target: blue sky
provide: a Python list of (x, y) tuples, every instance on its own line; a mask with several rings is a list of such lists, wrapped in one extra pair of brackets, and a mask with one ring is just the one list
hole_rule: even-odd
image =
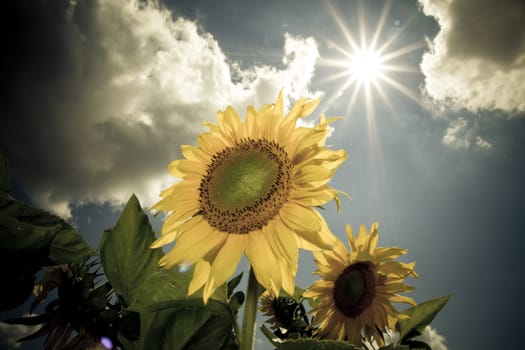
[[(350, 194), (351, 200), (344, 199), (339, 215), (331, 204), (323, 213), (333, 232), (343, 239), (346, 222), (355, 227), (380, 221), (380, 244), (409, 248), (408, 260), (415, 260), (420, 279), (411, 281), (417, 288), (411, 295), (418, 301), (452, 293), (452, 299), (433, 324), (450, 349), (523, 348), (519, 324), (525, 307), (520, 295), (524, 288), (519, 253), (524, 242), (521, 220), (525, 207), (523, 181), (525, 173), (525, 29), (525, 5), (520, 1), (330, 1), (160, 1), (160, 6), (141, 7), (125, 0), (101, 1), (75, 1), (65, 7), (49, 0), (22, 5), (9, 0), (5, 6), (11, 25), (4, 65), (0, 69), (2, 76), (0, 147), (8, 154), (14, 185), (20, 195), (71, 220), (95, 247), (104, 228), (113, 225), (123, 204), (134, 191), (145, 206), (154, 203), (160, 190), (174, 181), (165, 170), (169, 161), (180, 157), (179, 144), (193, 144), (203, 121), (214, 121), (216, 111), (231, 104), (242, 114), (250, 103), (258, 107), (274, 101), (282, 87), (289, 105), (300, 96), (321, 96), (323, 101), (314, 115), (341, 116), (328, 142), (334, 148), (347, 150), (349, 157), (332, 181), (332, 186)], [(371, 44), (377, 31), (377, 49), (387, 42), (381, 55), (390, 58), (366, 96), (365, 82), (358, 91), (356, 82), (342, 89), (349, 79), (347, 55), (355, 51), (348, 39), (348, 33), (358, 46)], [(296, 284), (306, 287), (314, 281), (311, 254), (302, 252)], [(271, 348), (263, 342), (258, 349)]]

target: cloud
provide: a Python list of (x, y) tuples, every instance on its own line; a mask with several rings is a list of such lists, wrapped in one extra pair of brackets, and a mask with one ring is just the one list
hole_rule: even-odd
[(309, 87), (319, 55), (317, 45), (313, 38), (301, 38), (286, 33), (282, 67), (260, 65), (244, 69), (227, 58), (212, 34), (200, 31), (196, 23), (183, 18), (173, 18), (170, 12), (156, 3), (132, 0), (80, 1), (66, 3), (49, 0), (26, 2), (7, 0), (0, 15), (5, 41), (0, 69), (2, 94), (0, 98), (0, 145), (7, 153), (15, 176), (34, 203), (69, 218), (72, 206), (89, 202), (121, 204), (135, 192), (145, 206), (158, 200), (158, 193), (175, 180), (167, 175), (167, 164), (180, 156), (179, 144), (193, 144), (204, 120), (214, 121), (217, 110), (233, 105), (242, 115), (248, 103), (257, 106), (274, 101), (281, 87), (289, 100), (302, 96), (314, 96)]
[(425, 76), (425, 91), (432, 99), (460, 109), (465, 108), (472, 112), (483, 110), (498, 110), (518, 114), (525, 111), (525, 35), (525, 3), (521, 0), (463, 0), (459, 1), (445, 0), (419, 0), (422, 10), (426, 15), (435, 17), (440, 27), (440, 31), (431, 43), (429, 52), (425, 52), (421, 65), (422, 72)]
[(420, 340), (428, 344), (432, 350), (448, 350), (448, 348), (445, 344), (445, 339), (442, 335), (438, 334), (436, 330), (432, 327), (431, 326), (427, 326), (424, 330), (421, 336), (420, 336), (414, 339)]
[[(430, 326), (426, 326), (421, 336), (413, 338), (416, 340), (422, 341), (428, 344), (432, 350), (449, 350), (445, 344), (445, 339), (442, 335), (438, 334), (436, 330)], [(384, 339), (386, 345), (394, 344), (398, 344), (400, 335), (399, 332), (390, 330), (388, 329), (386, 333), (383, 333)], [(376, 350), (380, 348), (380, 347), (375, 340), (370, 343), (367, 339), (364, 343), (365, 348), (371, 350)]]
[(474, 147), (484, 149), (488, 149), (492, 148), (492, 144), (484, 139), (480, 136), (475, 134), (476, 128), (470, 126), (466, 118), (461, 117), (451, 121), (448, 128), (446, 129), (442, 140), (443, 144), (455, 149), (469, 149), (470, 147)]
[(0, 349), (15, 349), (20, 347), (22, 343), (16, 341), (35, 332), (40, 326), (13, 325), (2, 322), (0, 322)]

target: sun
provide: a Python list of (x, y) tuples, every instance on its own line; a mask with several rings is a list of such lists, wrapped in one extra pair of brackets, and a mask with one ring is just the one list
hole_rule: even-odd
[(382, 62), (382, 58), (379, 53), (372, 50), (366, 49), (361, 49), (363, 50), (358, 50), (354, 53), (351, 56), (348, 60), (349, 72), (352, 79), (357, 81), (364, 82), (376, 81), (376, 79), (382, 75), (383, 69)]
[[(328, 47), (337, 51), (343, 57), (337, 58), (321, 57), (320, 65), (329, 67), (340, 68), (336, 73), (330, 74), (319, 82), (331, 84), (335, 81), (342, 81), (330, 98), (326, 101), (326, 108), (338, 98), (349, 90), (350, 96), (347, 110), (348, 114), (358, 100), (362, 100), (365, 104), (368, 119), (372, 117), (375, 96), (379, 96), (384, 104), (393, 109), (386, 91), (387, 87), (399, 92), (420, 105), (420, 96), (398, 81), (393, 77), (394, 73), (420, 73), (418, 65), (403, 63), (403, 56), (421, 49), (426, 45), (424, 39), (396, 49), (391, 49), (410, 21), (404, 26), (399, 27), (396, 34), (390, 35), (385, 39), (382, 34), (393, 1), (386, 1), (372, 34), (366, 32), (365, 16), (362, 2), (357, 2), (357, 18), (358, 26), (352, 31), (343, 20), (341, 10), (335, 9), (331, 3), (326, 3), (347, 43), (339, 44), (329, 40)], [(362, 91), (364, 95), (364, 99), (358, 99)]]
[(385, 181), (381, 174), (385, 174), (383, 155), (383, 147), (379, 129), (385, 124), (385, 118), (392, 118), (395, 122), (402, 123), (403, 113), (396, 113), (396, 108), (408, 106), (414, 103), (420, 107), (424, 104), (419, 91), (404, 84), (404, 81), (414, 81), (408, 74), (421, 74), (419, 63), (414, 61), (419, 56), (417, 52), (424, 49), (427, 45), (424, 37), (415, 41), (410, 41), (415, 35), (406, 31), (416, 18), (416, 14), (409, 18), (400, 20), (391, 15), (398, 10), (391, 11), (394, 1), (386, 0), (378, 13), (371, 8), (365, 10), (366, 1), (338, 2), (326, 0), (327, 9), (342, 35), (342, 40), (336, 39), (337, 35), (324, 36), (326, 50), (322, 54), (319, 61), (319, 67), (323, 67), (325, 75), (316, 80), (320, 87), (327, 91), (321, 112), (329, 111), (330, 107), (347, 109), (337, 113), (347, 116), (346, 120), (363, 118), (368, 145), (369, 159), (368, 165), (373, 176), (375, 196), (378, 201)]

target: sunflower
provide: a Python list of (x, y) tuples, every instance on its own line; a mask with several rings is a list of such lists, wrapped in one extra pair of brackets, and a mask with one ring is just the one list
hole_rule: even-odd
[(264, 322), (268, 323), (276, 336), (282, 339), (291, 338), (296, 338), (305, 336), (310, 337), (312, 333), (306, 311), (302, 303), (302, 298), (298, 299), (294, 296), (287, 295), (283, 292), (280, 296), (276, 297), (269, 291), (265, 291), (260, 297), (259, 301), (260, 303), (259, 311), (263, 312), (263, 316), (270, 317)]
[(315, 262), (318, 268), (316, 273), (323, 278), (317, 281), (305, 292), (304, 296), (312, 298), (318, 302), (312, 311), (313, 315), (313, 325), (319, 327), (317, 332), (320, 337), (341, 340), (347, 340), (355, 345), (362, 346), (363, 337), (367, 340), (375, 340), (380, 346), (384, 345), (382, 333), (394, 328), (398, 320), (405, 317), (394, 308), (392, 303), (404, 303), (415, 305), (415, 301), (408, 297), (396, 294), (414, 289), (402, 282), (409, 275), (418, 278), (414, 268), (416, 262), (406, 263), (395, 261), (396, 258), (407, 253), (406, 249), (376, 247), (378, 239), (378, 224), (374, 222), (368, 235), (364, 225), (361, 226), (358, 236), (354, 238), (351, 227), (347, 225), (346, 230), (349, 243), (351, 249), (349, 253), (342, 242), (338, 240), (333, 249), (320, 252), (314, 252)]
[(275, 297), (272, 293), (267, 290), (260, 296), (259, 300), (260, 304), (259, 309), (263, 314), (264, 316), (269, 317), (265, 322), (270, 324), (273, 329), (276, 329), (280, 327), (284, 327), (284, 324), (280, 320), (277, 314), (276, 304), (278, 297)]
[(189, 295), (204, 286), (203, 295), (205, 302), (217, 287), (224, 283), (234, 272), (241, 257), (245, 252), (260, 285), (278, 295), (281, 288), (291, 294), (294, 290), (294, 279), (297, 268), (298, 248), (317, 250), (330, 247), (336, 239), (329, 230), (324, 220), (314, 207), (322, 205), (333, 199), (339, 208), (339, 191), (326, 185), (347, 156), (344, 150), (332, 150), (324, 147), (330, 123), (338, 119), (321, 116), (320, 122), (313, 127), (296, 127), (297, 120), (310, 114), (319, 105), (319, 100), (300, 99), (284, 118), (282, 92), (274, 104), (265, 105), (258, 112), (250, 105), (243, 121), (231, 106), (217, 114), (218, 124), (204, 123), (211, 131), (198, 135), (198, 146), (180, 146), (185, 159), (173, 161), (169, 166), (170, 174), (183, 179), (161, 193), (162, 199), (152, 208), (170, 213), (162, 227), (161, 236), (151, 246), (156, 248), (176, 240), (176, 244), (159, 262), (160, 266), (168, 268), (184, 263), (196, 263), (193, 277), (189, 287)]

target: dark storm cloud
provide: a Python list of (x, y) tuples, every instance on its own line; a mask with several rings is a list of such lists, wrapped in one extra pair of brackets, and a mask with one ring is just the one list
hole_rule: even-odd
[(519, 62), (525, 53), (525, 1), (507, 0), (498, 1), (488, 0), (462, 0), (451, 2), (450, 9), (451, 31), (448, 40), (448, 47), (450, 55), (468, 58), (480, 58), (492, 62), (510, 70), (514, 65), (523, 65), (525, 62)]
[(243, 70), (229, 62), (212, 34), (200, 32), (196, 23), (181, 18), (173, 19), (170, 12), (155, 4), (128, 0), (88, 1), (65, 1), (47, 0), (25, 1), (8, 0), (3, 2), (0, 20), (3, 40), (0, 88), (0, 147), (6, 151), (14, 174), (35, 203), (68, 217), (71, 203), (100, 202), (123, 203), (134, 191), (148, 205), (157, 199), (159, 191), (174, 180), (167, 175), (167, 163), (180, 156), (179, 144), (192, 144), (203, 120), (214, 120), (216, 111), (232, 104), (243, 114), (247, 104), (261, 105), (273, 101), (282, 87), (292, 98), (309, 94), (308, 89), (318, 54), (316, 41), (286, 35), (282, 69), (268, 66), (258, 66)]
[(432, 41), (430, 51), (424, 55), (421, 67), (425, 77), (425, 88), (429, 96), (436, 101), (448, 103), (454, 107), (465, 108), (473, 112), (481, 110), (499, 110), (518, 114), (525, 111), (525, 41), (525, 3), (521, 0), (505, 0), (501, 1), (477, 0), (446, 1), (442, 0), (420, 0), (424, 13), (435, 18), (440, 26), (440, 32)]

